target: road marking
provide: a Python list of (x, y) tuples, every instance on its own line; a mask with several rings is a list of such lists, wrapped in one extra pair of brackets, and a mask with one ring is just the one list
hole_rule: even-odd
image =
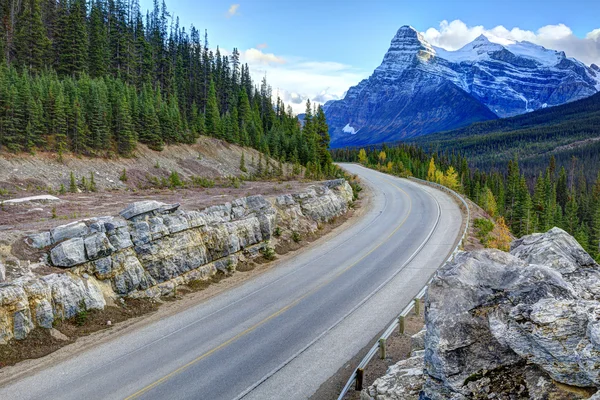
[[(396, 272), (383, 282), (359, 303), (353, 307), (350, 311), (330, 327), (314, 339), (302, 349), (288, 359), (243, 392), (233, 400), (241, 400), (251, 392), (280, 370), (286, 366), (308, 349), (328, 333), (339, 325), (348, 317), (361, 307), (381, 290), (385, 286), (389, 283), (401, 272), (407, 269), (406, 267), (410, 264), (430, 240), (439, 223), (441, 212), (441, 207), (436, 199), (429, 193), (425, 191), (436, 203), (438, 207), (438, 215), (436, 222), (425, 240)], [(383, 178), (384, 179), (390, 181), (389, 179)], [(392, 183), (393, 186), (397, 186)]]
[[(261, 326), (292, 308), (304, 299), (335, 280), (362, 261), (378, 249), (390, 239), (406, 222), (412, 211), (412, 199), (403, 189), (392, 183), (390, 184), (404, 194), (409, 200), (409, 209), (407, 214), (401, 224), (397, 227), (379, 244), (368, 252), (358, 260), (338, 273), (330, 279), (324, 282), (296, 300), (247, 329), (191, 361), (159, 379), (151, 384), (141, 389), (135, 393), (125, 398), (125, 400), (132, 400), (137, 398), (158, 386), (172, 377), (182, 372), (188, 368), (232, 343), (238, 339), (255, 330)], [(384, 178), (390, 182), (391, 180)]]

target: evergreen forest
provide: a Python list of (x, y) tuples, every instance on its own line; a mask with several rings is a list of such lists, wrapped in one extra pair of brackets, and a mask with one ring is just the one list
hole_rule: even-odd
[(83, 155), (109, 157), (133, 155), (137, 144), (142, 143), (157, 151), (171, 143), (192, 143), (201, 135), (212, 136), (233, 143), (254, 148), (275, 159), (303, 164), (314, 177), (331, 174), (335, 171), (330, 154), (328, 129), (323, 109), (307, 103), (304, 127), (279, 98), (275, 99), (265, 76), (259, 84), (253, 83), (248, 65), (240, 62), (240, 52), (235, 48), (228, 56), (209, 44), (208, 37), (193, 26), (187, 29), (179, 25), (178, 18), (170, 14), (165, 3), (155, 0), (153, 9), (143, 13), (137, 0), (0, 0), (0, 151), (21, 152), (52, 151), (61, 155), (66, 151)]

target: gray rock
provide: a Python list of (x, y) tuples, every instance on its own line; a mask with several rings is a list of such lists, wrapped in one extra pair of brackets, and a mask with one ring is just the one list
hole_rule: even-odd
[(163, 221), (169, 232), (172, 234), (186, 230), (190, 228), (189, 222), (184, 213), (175, 215), (168, 215), (163, 217)]
[(34, 234), (28, 236), (28, 243), (33, 247), (39, 249), (43, 249), (53, 244), (52, 239), (50, 232), (46, 231), (47, 232), (42, 232)]
[(133, 203), (129, 205), (123, 210), (119, 213), (124, 219), (129, 220), (137, 216), (160, 210), (161, 208), (169, 206), (167, 204), (152, 200), (142, 201)]
[(85, 249), (89, 260), (96, 260), (96, 259), (108, 256), (113, 253), (115, 249), (110, 242), (105, 233), (101, 232), (92, 234), (84, 239)]
[(173, 204), (166, 205), (162, 207), (158, 210), (159, 215), (160, 214), (169, 214), (174, 212), (177, 211), (180, 206), (180, 203), (175, 203)]
[(149, 223), (145, 221), (139, 221), (134, 223), (132, 228), (130, 232), (131, 234), (131, 239), (134, 245), (137, 246), (143, 245), (148, 243), (152, 240)]
[(64, 267), (66, 268), (75, 266), (83, 263), (87, 261), (85, 251), (84, 239), (80, 238), (74, 238), (63, 242), (53, 248), (50, 253), (52, 264), (58, 267)]
[(411, 337), (411, 349), (414, 351), (424, 350), (425, 348), (425, 343), (426, 329), (424, 329), (412, 336)]
[[(427, 373), (426, 399), (445, 399), (455, 395), (468, 397), (488, 393), (492, 395), (498, 382), (514, 379), (513, 396), (534, 383), (527, 383), (530, 372), (522, 370), (517, 374), (517, 365), (531, 364), (551, 380), (578, 387), (600, 386), (600, 307), (598, 285), (597, 265), (573, 238), (561, 230), (555, 228), (546, 233), (527, 236), (513, 243), (511, 254), (490, 250), (459, 254), (439, 271), (429, 288), (426, 306), (425, 364)], [(536, 398), (545, 398), (543, 392), (538, 391)], [(551, 391), (559, 390), (552, 386)]]
[(422, 356), (417, 356), (402, 361), (388, 368), (386, 375), (376, 380), (369, 388), (364, 390), (361, 394), (361, 400), (418, 400), (422, 388), (425, 381), (423, 370), (424, 365)]
[(50, 231), (52, 238), (52, 243), (58, 243), (65, 239), (69, 239), (79, 237), (83, 237), (89, 234), (90, 230), (84, 222), (78, 221), (65, 225), (56, 227)]
[(529, 264), (533, 264), (544, 265), (552, 268), (564, 275), (573, 273), (583, 268), (591, 268), (598, 269), (600, 267), (593, 259), (579, 244), (575, 239), (563, 230), (559, 228), (554, 228), (543, 234), (533, 234), (514, 241), (511, 245), (511, 249), (510, 253)]
[(106, 257), (99, 259), (94, 262), (95, 270), (95, 274), (97, 278), (102, 280), (109, 279), (112, 273), (112, 264), (113, 262), (111, 257)]
[(90, 310), (94, 309), (101, 310), (107, 305), (101, 289), (97, 282), (93, 278), (87, 279), (82, 279), (71, 274), (53, 274), (39, 278), (50, 287), (53, 304), (53, 310), (55, 318), (64, 319), (74, 318), (82, 309)]
[(30, 311), (27, 307), (27, 309), (15, 312), (13, 316), (13, 320), (14, 326), (13, 330), (14, 334), (14, 338), (17, 340), (22, 340), (26, 338), (29, 333), (33, 328), (33, 323), (31, 319)]
[(125, 249), (134, 246), (129, 231), (126, 227), (121, 227), (109, 230), (108, 231), (108, 238), (111, 244), (115, 249), (117, 251)]
[(0, 260), (0, 283), (4, 282), (6, 279), (6, 269), (3, 263)]

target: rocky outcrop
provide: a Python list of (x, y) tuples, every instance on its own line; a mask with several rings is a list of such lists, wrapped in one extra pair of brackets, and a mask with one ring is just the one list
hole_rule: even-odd
[(195, 280), (208, 279), (219, 271), (230, 273), (234, 271), (238, 263), (260, 255), (260, 251), (271, 244), (276, 228), (280, 236), (290, 236), (292, 232), (315, 232), (319, 223), (326, 222), (345, 213), (353, 197), (352, 190), (345, 180), (336, 180), (313, 186), (299, 194), (280, 196), (271, 201), (262, 196), (251, 196), (199, 211), (179, 210), (179, 204), (169, 205), (154, 201), (145, 201), (132, 204), (125, 208), (118, 217), (107, 216), (80, 221), (28, 236), (27, 243), (31, 246), (48, 252), (48, 264), (65, 272), (41, 277), (30, 276), (0, 285), (0, 344), (13, 338), (22, 339), (35, 327), (51, 328), (55, 319), (71, 318), (83, 309), (103, 309), (107, 299), (122, 296), (134, 298), (150, 298), (171, 294), (176, 286)]
[[(469, 398), (486, 390), (490, 393), (500, 390), (492, 384), (499, 381), (498, 376), (510, 377), (511, 384), (503, 388), (514, 394), (539, 392), (536, 380), (530, 377), (537, 374), (548, 382), (556, 381), (572, 387), (595, 388), (600, 387), (600, 301), (600, 268), (572, 237), (557, 227), (546, 233), (528, 236), (514, 242), (510, 254), (494, 250), (461, 254), (441, 269), (428, 290), (426, 320), (427, 328), (425, 362), (427, 377), (425, 399)], [(548, 390), (558, 390), (554, 385), (548, 384)], [(546, 398), (539, 393), (534, 398)], [(565, 398), (587, 398), (583, 397), (560, 397)]]
[[(589, 399), (600, 386), (600, 267), (570, 235), (557, 227), (546, 233), (531, 235), (512, 242), (510, 254), (492, 249), (461, 253), (440, 269), (428, 289), (425, 315), (426, 329), (424, 354), (413, 353), (413, 357), (394, 366), (369, 389), (370, 398), (379, 399), (463, 400), (468, 399)], [(415, 385), (422, 385), (419, 397), (415, 397)], [(413, 366), (424, 373), (418, 378)], [(418, 334), (412, 341), (418, 347)]]

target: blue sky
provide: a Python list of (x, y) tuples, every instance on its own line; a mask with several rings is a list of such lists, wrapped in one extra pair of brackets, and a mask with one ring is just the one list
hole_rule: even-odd
[[(168, 8), (186, 27), (193, 23), (199, 30), (208, 29), (210, 47), (219, 46), (226, 51), (237, 47), (251, 67), (256, 80), (265, 73), (275, 89), (279, 88), (284, 100), (297, 103), (294, 109), (300, 109), (300, 103), (306, 98), (325, 100), (342, 96), (346, 89), (369, 75), (380, 63), (397, 29), (403, 25), (411, 25), (424, 34), (431, 43), (451, 50), (465, 44), (481, 33), (516, 40), (529, 40), (551, 48), (562, 50), (588, 64), (600, 61), (600, 0), (510, 0), (494, 1), (478, 0), (447, 1), (437, 0), (422, 1), (374, 0), (370, 1), (316, 0), (293, 1), (287, 0), (234, 0), (229, 3), (213, 0), (166, 0)], [(141, 0), (142, 9), (152, 8), (152, 0)]]

